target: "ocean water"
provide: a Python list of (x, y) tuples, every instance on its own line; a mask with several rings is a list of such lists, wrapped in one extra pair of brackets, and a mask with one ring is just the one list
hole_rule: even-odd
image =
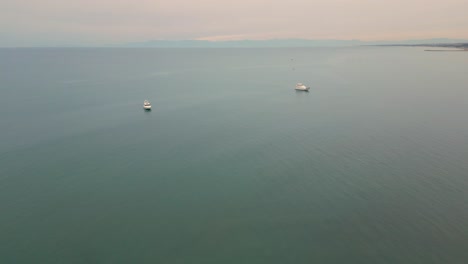
[[(347, 48), (241, 49), (0, 49), (0, 263), (370, 263), (468, 263), (468, 52), (426, 52), (421, 48), (393, 47), (355, 47)], [(293, 88), (298, 81), (311, 86), (310, 92), (296, 92)], [(146, 98), (152, 102), (153, 111), (144, 112), (141, 105)]]

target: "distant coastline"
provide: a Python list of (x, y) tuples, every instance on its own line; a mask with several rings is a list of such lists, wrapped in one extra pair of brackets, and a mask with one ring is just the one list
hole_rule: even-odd
[(71, 43), (63, 44), (27, 46), (22, 45), (16, 46), (0, 45), (0, 48), (290, 48), (329, 47), (347, 47), (370, 46), (396, 46), (419, 47), (438, 48), (451, 48), (464, 50), (468, 49), (468, 39), (432, 38), (434, 39), (413, 39), (396, 41), (386, 40), (376, 41), (352, 39), (276, 39), (254, 40), (245, 39), (243, 40), (236, 40), (216, 41), (191, 39), (183, 40), (163, 40), (159, 39), (139, 42), (114, 43), (98, 44)]
[(404, 40), (398, 42), (392, 41), (363, 41), (355, 39), (350, 40), (330, 39), (279, 39), (257, 40), (241, 40), (219, 41), (197, 40), (154, 40), (139, 42), (124, 43), (120, 45), (115, 45), (118, 47), (137, 47), (160, 48), (284, 48), (329, 47), (342, 47), (365, 46), (414, 46), (437, 47), (443, 47), (468, 48), (468, 39), (452, 39), (436, 38), (434, 39)]
[(441, 48), (450, 48), (448, 49), (427, 49), (423, 51), (440, 52), (452, 52), (457, 51), (455, 52), (462, 51), (468, 51), (468, 43), (435, 43), (433, 44), (395, 44), (375, 45), (378, 46), (395, 46), (416, 47), (420, 47)]
[(466, 51), (464, 52), (468, 51), (468, 49), (462, 49), (446, 50), (431, 49), (427, 49), (423, 51), (438, 52), (458, 52), (462, 51), (460, 52)]

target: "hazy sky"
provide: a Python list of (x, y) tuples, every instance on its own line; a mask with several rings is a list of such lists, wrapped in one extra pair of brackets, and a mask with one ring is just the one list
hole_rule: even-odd
[(201, 39), (214, 40), (288, 38), (327, 39), (394, 40), (429, 38), (468, 38), (468, 0), (300, 0), (231, 0), (84, 0), (0, 0), (0, 46), (56, 45), (79, 44), (106, 44), (143, 41), (158, 39)]

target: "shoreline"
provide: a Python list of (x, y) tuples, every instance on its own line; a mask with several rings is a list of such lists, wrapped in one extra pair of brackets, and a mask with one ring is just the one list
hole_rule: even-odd
[(468, 49), (460, 49), (450, 50), (434, 49), (427, 49), (423, 51), (436, 52), (468, 52)]

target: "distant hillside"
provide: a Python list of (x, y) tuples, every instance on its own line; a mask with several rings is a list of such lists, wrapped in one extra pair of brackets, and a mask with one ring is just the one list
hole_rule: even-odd
[(396, 44), (382, 45), (385, 46), (411, 46), (430, 47), (434, 47), (453, 48), (464, 49), (468, 49), (468, 42), (464, 42), (466, 43), (438, 43), (424, 44), (418, 43), (420, 44)]
[(237, 48), (260, 47), (303, 47), (348, 46), (360, 45), (362, 42), (355, 40), (314, 40), (292, 39), (277, 39), (273, 40), (246, 40), (224, 41), (191, 40), (157, 40), (144, 42), (128, 43), (123, 45), (127, 47), (162, 47), (166, 48), (170, 47), (179, 48)]
[(454, 45), (457, 43), (468, 43), (468, 40), (460, 39), (444, 39), (440, 38), (438, 39), (406, 40), (407, 41), (371, 41), (349, 40), (318, 40), (296, 39), (283, 39), (261, 40), (246, 40), (224, 41), (191, 40), (155, 40), (143, 42), (136, 42), (123, 44), (117, 46), (124, 47), (143, 47), (166, 48), (244, 48), (267, 47), (339, 47), (348, 46), (371, 45), (442, 45), (447, 44)]

